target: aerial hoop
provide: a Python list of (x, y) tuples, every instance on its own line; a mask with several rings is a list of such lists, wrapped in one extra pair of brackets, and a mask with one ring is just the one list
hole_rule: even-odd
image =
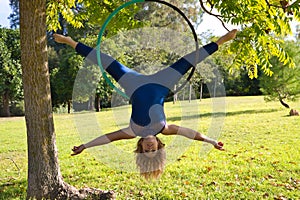
[[(113, 17), (121, 10), (126, 7), (136, 3), (149, 2), (154, 2), (166, 5), (174, 10), (182, 16), (188, 24), (192, 32), (195, 43), (196, 52), (199, 50), (199, 47), (197, 35), (195, 30), (193, 26), (189, 20), (182, 11), (175, 6), (167, 2), (160, 0), (133, 0), (128, 2), (127, 2), (122, 5), (114, 10), (107, 18), (102, 26), (98, 35), (96, 51), (97, 55), (97, 59), (98, 65), (102, 74), (104, 78), (110, 86), (114, 89), (122, 96), (128, 99), (130, 98), (125, 94), (125, 93), (115, 86), (112, 82), (108, 77), (102, 65), (100, 53), (101, 45), (101, 40), (103, 36), (105, 30), (107, 26)], [(170, 97), (178, 92), (189, 82), (193, 75), (196, 67), (197, 62), (196, 62), (198, 53), (197, 55), (196, 53), (195, 59), (195, 64), (192, 64), (192, 68), (187, 78), (183, 84), (181, 85), (174, 91), (169, 94)]]

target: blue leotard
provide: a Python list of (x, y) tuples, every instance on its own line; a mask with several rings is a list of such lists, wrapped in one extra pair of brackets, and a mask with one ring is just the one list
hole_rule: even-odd
[[(166, 123), (166, 118), (164, 112), (164, 101), (169, 92), (180, 79), (194, 64), (200, 62), (213, 53), (218, 50), (218, 45), (213, 42), (204, 46), (197, 51), (195, 51), (183, 57), (170, 66), (152, 75), (143, 75), (123, 65), (107, 54), (101, 53), (101, 59), (103, 67), (124, 89), (126, 94), (130, 98), (132, 105), (132, 110), (130, 122), (130, 127), (137, 136), (144, 137), (148, 135), (155, 135), (161, 132)], [(97, 62), (96, 50), (81, 43), (76, 46), (76, 51), (96, 64)]]

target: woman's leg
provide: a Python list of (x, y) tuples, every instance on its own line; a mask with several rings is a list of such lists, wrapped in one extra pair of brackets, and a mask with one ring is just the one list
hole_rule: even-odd
[[(79, 42), (73, 40), (71, 37), (58, 34), (53, 34), (54, 38), (56, 42), (69, 45), (70, 46), (76, 50), (76, 52), (85, 57), (91, 62), (94, 64), (98, 64), (97, 55), (97, 51), (94, 49)], [(104, 69), (117, 81), (125, 74), (129, 72), (133, 73), (137, 73), (135, 71), (130, 69), (123, 65), (107, 54), (101, 53), (101, 62)]]
[(186, 55), (176, 62), (169, 67), (173, 69), (174, 69), (180, 73), (182, 75), (183, 75), (192, 67), (201, 62), (210, 55), (217, 51), (218, 50), (218, 46), (216, 43), (212, 42), (202, 47), (198, 50)]
[(174, 86), (184, 75), (186, 73), (194, 66), (195, 66), (195, 63), (198, 63), (202, 61), (207, 57), (213, 53), (218, 50), (218, 45), (215, 43), (210, 43), (200, 48), (197, 52), (195, 51), (181, 58), (173, 64), (170, 66), (156, 73), (151, 76), (153, 80), (154, 80), (158, 83), (172, 90)]
[(189, 54), (188, 54), (172, 65), (170, 67), (176, 70), (181, 74), (183, 75), (193, 66), (201, 62), (210, 55), (217, 51), (219, 46), (223, 45), (222, 44), (235, 38), (237, 31), (238, 30), (234, 29), (223, 36), (221, 37), (215, 42), (210, 43), (200, 48), (197, 52), (195, 51)]
[(202, 61), (210, 55), (217, 51), (219, 46), (228, 41), (232, 40), (236, 36), (237, 30), (235, 29), (221, 37), (215, 42), (210, 43), (202, 47), (198, 50), (186, 55), (173, 64), (169, 67), (164, 69), (153, 75), (153, 78), (162, 84), (170, 89), (173, 89), (174, 85), (179, 81), (182, 76), (190, 70), (190, 68), (194, 66)]
[[(119, 80), (124, 74), (129, 73), (136, 73), (135, 71), (123, 65), (113, 58), (106, 54), (102, 53), (100, 54), (101, 58), (101, 62), (103, 69), (107, 71), (116, 81), (120, 81)], [(90, 61), (95, 64), (98, 64), (97, 56), (97, 52), (96, 50), (81, 43), (78, 43), (76, 46), (75, 50), (81, 55), (85, 57)]]

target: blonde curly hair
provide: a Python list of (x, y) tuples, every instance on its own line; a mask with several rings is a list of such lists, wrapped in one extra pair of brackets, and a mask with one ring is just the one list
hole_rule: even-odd
[(158, 149), (155, 153), (155, 156), (151, 157), (148, 157), (144, 151), (142, 145), (144, 138), (139, 139), (137, 143), (137, 147), (135, 151), (136, 155), (136, 164), (140, 172), (140, 175), (144, 177), (144, 178), (148, 180), (153, 179), (158, 179), (161, 175), (163, 173), (166, 161), (166, 152), (164, 146), (166, 145), (162, 143), (162, 141), (157, 137), (155, 137), (158, 143)]

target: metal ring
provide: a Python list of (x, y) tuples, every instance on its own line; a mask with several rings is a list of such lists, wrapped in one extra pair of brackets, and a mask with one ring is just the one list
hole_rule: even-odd
[[(197, 35), (195, 30), (193, 26), (189, 20), (182, 11), (175, 6), (167, 2), (160, 0), (133, 0), (128, 2), (127, 2), (122, 5), (114, 10), (107, 18), (102, 26), (98, 35), (96, 51), (97, 55), (97, 62), (103, 76), (109, 85), (114, 89), (121, 95), (126, 98), (129, 99), (129, 98), (125, 93), (115, 86), (107, 76), (105, 71), (103, 68), (101, 60), (100, 51), (101, 40), (104, 32), (107, 26), (113, 17), (121, 10), (126, 7), (136, 3), (147, 2), (154, 2), (163, 4), (168, 6), (180, 14), (185, 20), (188, 24), (190, 28), (192, 31), (195, 42), (196, 50), (196, 52), (198, 52), (199, 47)], [(195, 64), (193, 65), (192, 63), (192, 68), (190, 73), (185, 82), (174, 91), (169, 94), (168, 97), (173, 95), (180, 91), (192, 77), (194, 73), (196, 67), (198, 54), (196, 53), (195, 60)]]

